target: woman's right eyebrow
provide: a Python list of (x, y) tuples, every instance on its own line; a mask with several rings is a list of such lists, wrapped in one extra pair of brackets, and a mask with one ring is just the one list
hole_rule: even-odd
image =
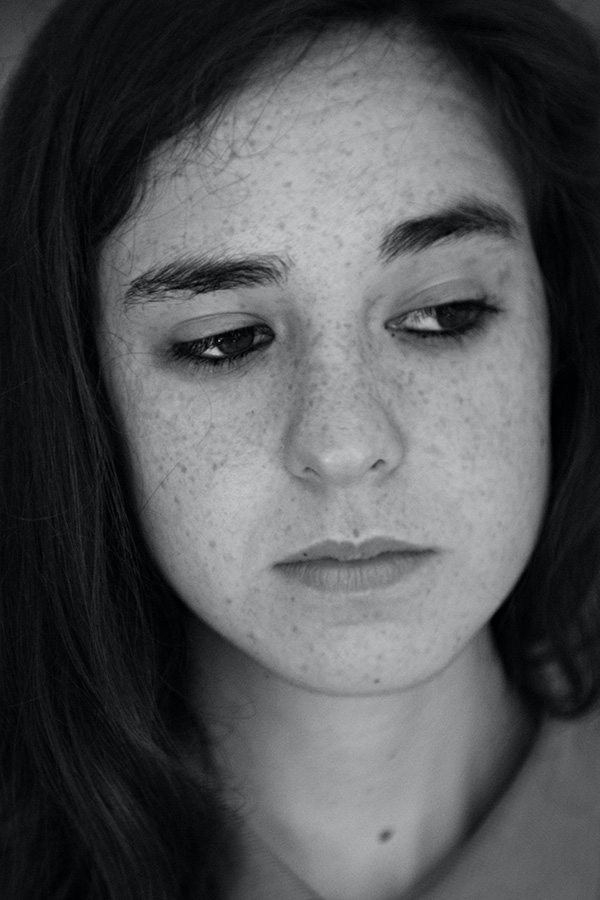
[(286, 279), (290, 266), (281, 257), (273, 255), (240, 258), (230, 257), (202, 256), (185, 257), (152, 269), (132, 281), (125, 294), (124, 303), (126, 309), (135, 305), (164, 300), (174, 293), (184, 293), (194, 295), (232, 290), (242, 287), (281, 285)]
[[(280, 285), (284, 283), (293, 264), (274, 254), (241, 257), (206, 255), (187, 256), (154, 268), (133, 280), (125, 293), (124, 304), (126, 308), (164, 300), (176, 293), (183, 293), (192, 296), (247, 287)], [(379, 257), (385, 265), (400, 256), (423, 252), (440, 243), (457, 242), (481, 235), (510, 241), (516, 238), (520, 229), (514, 217), (502, 207), (475, 197), (469, 197), (425, 215), (401, 221), (385, 230), (379, 246)]]

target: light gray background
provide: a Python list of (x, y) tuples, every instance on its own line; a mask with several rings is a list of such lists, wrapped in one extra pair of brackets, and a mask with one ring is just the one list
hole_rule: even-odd
[[(24, 46), (30, 37), (50, 10), (57, 4), (57, 0), (0, 0), (0, 90), (21, 55)], [(600, 0), (559, 0), (567, 7), (576, 11), (593, 26), (600, 38)]]

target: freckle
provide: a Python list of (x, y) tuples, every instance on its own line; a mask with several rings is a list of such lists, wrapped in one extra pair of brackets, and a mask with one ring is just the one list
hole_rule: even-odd
[(394, 835), (394, 831), (390, 829), (386, 829), (379, 833), (379, 841), (382, 843), (388, 842)]
[(216, 550), (216, 541), (213, 539), (212, 538), (209, 542), (209, 548), (214, 550), (215, 548)]
[(180, 468), (182, 473), (186, 474), (188, 470), (186, 466), (184, 464), (180, 464)]

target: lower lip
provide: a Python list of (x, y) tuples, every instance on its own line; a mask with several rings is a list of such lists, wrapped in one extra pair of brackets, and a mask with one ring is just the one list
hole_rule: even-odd
[(329, 558), (280, 564), (275, 568), (289, 579), (301, 583), (310, 588), (328, 593), (357, 593), (379, 588), (385, 588), (398, 583), (423, 565), (432, 556), (432, 551), (384, 553), (370, 559), (343, 562)]

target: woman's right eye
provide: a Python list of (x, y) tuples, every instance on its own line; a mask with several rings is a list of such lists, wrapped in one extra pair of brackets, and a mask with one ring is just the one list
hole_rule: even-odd
[(175, 361), (188, 363), (195, 368), (204, 367), (215, 370), (225, 366), (228, 370), (240, 364), (243, 360), (251, 354), (264, 349), (271, 344), (275, 337), (273, 330), (265, 325), (251, 325), (191, 341), (173, 343), (168, 355)]

